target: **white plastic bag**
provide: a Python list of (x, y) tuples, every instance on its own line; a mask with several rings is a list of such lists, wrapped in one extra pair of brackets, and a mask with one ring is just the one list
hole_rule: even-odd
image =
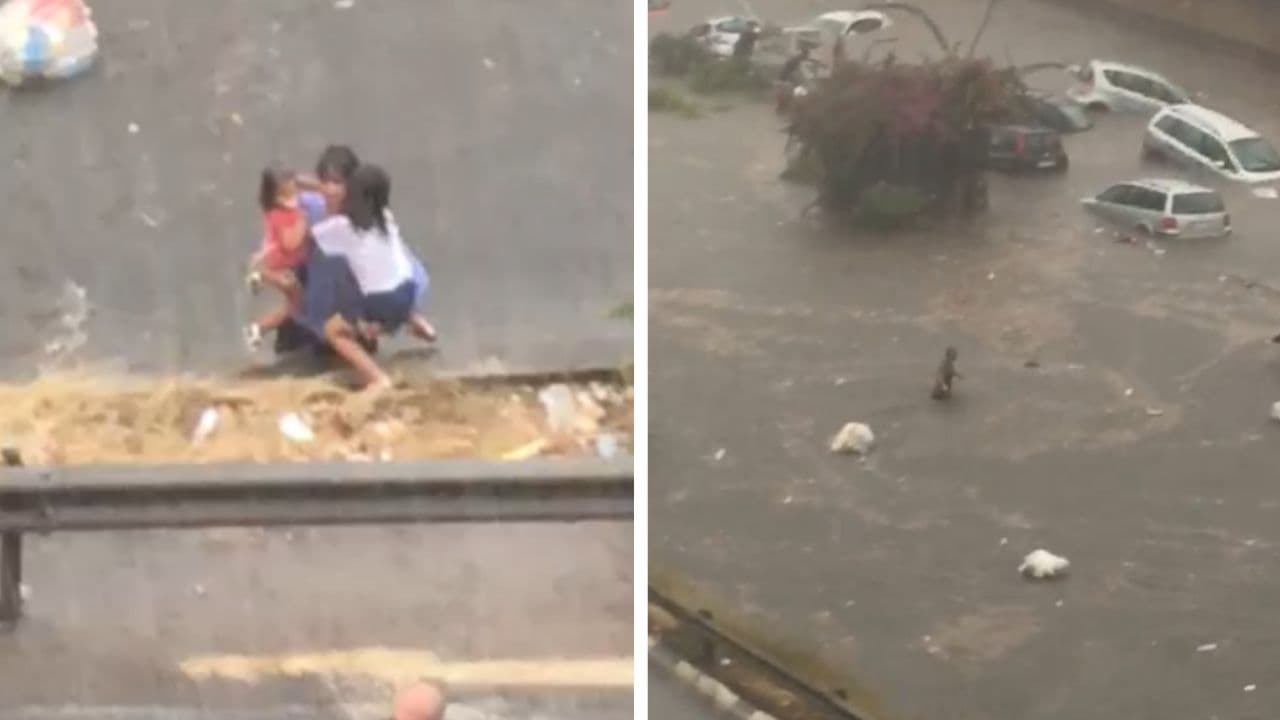
[(98, 31), (92, 20), (92, 13), (83, 0), (6, 0), (0, 7), (0, 79), (11, 85), (17, 86), (35, 80), (56, 80), (70, 78), (86, 71), (93, 65), (98, 53)]

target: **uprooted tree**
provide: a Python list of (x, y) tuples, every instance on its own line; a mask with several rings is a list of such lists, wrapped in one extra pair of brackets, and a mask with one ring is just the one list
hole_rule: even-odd
[[(903, 224), (922, 214), (938, 214), (953, 210), (972, 212), (986, 209), (985, 167), (990, 124), (1022, 120), (1027, 115), (1026, 89), (1015, 69), (996, 67), (990, 60), (960, 56), (931, 21), (927, 23), (946, 52), (941, 59), (911, 64), (899, 62), (892, 54), (877, 63), (844, 62), (793, 106), (789, 131), (789, 175), (808, 175), (818, 185), (817, 205), (834, 214), (855, 217), (877, 227)], [(880, 3), (879, 7), (910, 7), (900, 3)]]

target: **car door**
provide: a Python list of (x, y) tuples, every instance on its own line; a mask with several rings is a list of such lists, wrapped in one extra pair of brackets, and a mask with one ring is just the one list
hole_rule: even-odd
[(1167, 198), (1165, 193), (1146, 187), (1137, 187), (1132, 195), (1126, 198), (1128, 211), (1126, 218), (1126, 225), (1131, 228), (1140, 226), (1153, 230), (1158, 227), (1160, 219), (1164, 214)]
[(1195, 170), (1205, 169), (1209, 164), (1207, 160), (1201, 153), (1200, 147), (1205, 134), (1197, 128), (1176, 117), (1174, 122), (1168, 132), (1168, 140), (1166, 144), (1166, 154), (1169, 159), (1182, 166)]
[(1126, 202), (1137, 188), (1127, 183), (1120, 183), (1110, 187), (1095, 197), (1095, 201), (1092, 207), (1094, 213), (1100, 218), (1110, 223), (1120, 223), (1126, 212)]
[(1126, 71), (1113, 69), (1104, 72), (1108, 81), (1116, 90), (1115, 95), (1116, 104), (1120, 109), (1132, 112), (1153, 113), (1163, 107), (1163, 103), (1156, 99), (1156, 91), (1150, 81), (1146, 77)]

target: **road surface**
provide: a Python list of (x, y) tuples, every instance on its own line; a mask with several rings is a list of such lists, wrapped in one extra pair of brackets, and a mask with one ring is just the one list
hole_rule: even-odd
[(252, 302), (242, 284), (244, 262), (261, 237), (255, 182), (262, 167), (275, 159), (308, 171), (322, 147), (331, 142), (351, 143), (364, 157), (385, 165), (394, 179), (392, 203), (409, 240), (427, 262), (432, 279), (429, 309), (442, 334), (438, 365), (456, 370), (495, 360), (515, 369), (614, 364), (630, 356), (631, 325), (606, 316), (632, 295), (632, 44), (630, 8), (619, 4), (556, 0), (534, 6), (509, 0), (441, 6), (409, 0), (359, 0), (346, 11), (321, 0), (228, 0), (194, 5), (124, 0), (93, 3), (103, 51), (95, 74), (45, 91), (0, 94), (0, 165), (9, 168), (0, 184), (7, 213), (2, 263), (7, 277), (0, 292), (0, 366), (14, 376), (47, 361), (45, 345), (64, 336), (57, 299), (67, 281), (83, 287), (94, 312), (85, 325), (89, 343), (68, 360), (150, 371), (238, 369), (246, 362), (239, 329), (266, 301)]
[[(363, 720), (372, 711), (383, 713), (393, 686), (426, 673), (454, 677), (464, 672), (505, 689), (496, 693), (468, 688), (462, 701), (512, 719), (532, 712), (542, 718), (631, 718), (631, 692), (606, 683), (612, 674), (574, 670), (584, 662), (629, 667), (632, 643), (632, 526), (628, 523), (588, 523), (577, 525), (517, 525), (144, 532), (28, 537), (26, 580), (30, 587), (26, 619), (13, 631), (0, 633), (0, 716), (46, 720), (103, 717), (136, 720), (164, 717), (255, 718), (304, 711), (335, 720)], [(548, 690), (545, 683), (581, 675), (584, 690)], [(483, 666), (504, 661), (506, 669)]]
[[(799, 214), (813, 194), (778, 182), (783, 138), (768, 105), (712, 101), (696, 120), (651, 113), (651, 545), (653, 562), (688, 575), (762, 626), (822, 651), (892, 717), (985, 719), (1122, 716), (1261, 717), (1280, 701), (1274, 669), (1280, 663), (1269, 599), (1280, 592), (1272, 555), (1280, 540), (1274, 477), (1280, 451), (1268, 409), (1280, 395), (1280, 352), (1266, 340), (1280, 328), (1280, 294), (1268, 284), (1280, 270), (1280, 246), (1273, 241), (1280, 205), (1234, 189), (1227, 194), (1238, 235), (1230, 240), (1151, 247), (1117, 244), (1080, 215), (1078, 199), (1124, 177), (1175, 172), (1139, 162), (1140, 118), (1108, 117), (1091, 133), (1067, 139), (1072, 166), (1064, 177), (992, 178), (992, 209), (985, 218), (892, 238), (852, 237)], [(1279, 69), (1206, 52), (1136, 27), (1030, 0), (998, 5), (981, 48), (1023, 62), (1109, 57), (1157, 68), (1272, 138), (1280, 138)], [(1071, 576), (1063, 582), (1029, 583), (1014, 571), (1024, 555), (1040, 546), (1071, 558)], [(870, 423), (879, 445), (867, 461), (828, 454), (828, 439), (848, 420)], [(966, 45), (986, 3), (977, 0), (922, 2)], [(931, 375), (947, 344), (959, 346), (962, 379), (951, 405), (929, 401)], [(736, 4), (688, 1), (653, 25), (682, 29), (701, 17), (738, 11)], [(836, 5), (763, 1), (751, 3), (763, 17), (787, 24)], [(928, 47), (903, 19), (900, 56)]]

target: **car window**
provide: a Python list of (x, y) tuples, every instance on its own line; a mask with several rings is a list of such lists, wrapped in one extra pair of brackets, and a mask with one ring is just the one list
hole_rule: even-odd
[(716, 30), (720, 32), (738, 34), (745, 32), (750, 25), (750, 21), (743, 18), (731, 18), (716, 24)]
[(1130, 196), (1126, 198), (1126, 204), (1146, 210), (1161, 212), (1164, 210), (1166, 203), (1166, 197), (1164, 193), (1149, 188), (1135, 187), (1133, 192)]
[(1171, 115), (1164, 115), (1155, 122), (1155, 126), (1165, 133), (1176, 137), (1175, 129), (1180, 122), (1177, 118)]
[(1200, 149), (1203, 139), (1207, 137), (1205, 133), (1192, 125), (1180, 119), (1175, 119), (1175, 123), (1171, 135), (1180, 142), (1188, 149), (1199, 154), (1203, 154)]
[(1153, 95), (1164, 102), (1173, 104), (1186, 103), (1189, 99), (1182, 91), (1167, 83), (1157, 79), (1150, 79), (1150, 85)]
[(1225, 147), (1220, 141), (1213, 137), (1201, 132), (1200, 142), (1197, 148), (1201, 155), (1213, 163), (1218, 164), (1226, 169), (1234, 169), (1234, 165), (1230, 160)]
[(1254, 137), (1234, 141), (1229, 144), (1233, 154), (1243, 169), (1250, 172), (1269, 172), (1280, 171), (1280, 155), (1273, 146), (1261, 137)]
[(1206, 214), (1222, 212), (1224, 208), (1223, 200), (1217, 193), (1204, 191), (1198, 192), (1185, 193), (1174, 196), (1172, 209), (1175, 214)]
[(1109, 188), (1097, 196), (1099, 201), (1118, 204), (1125, 204), (1125, 200), (1133, 188), (1133, 186), (1126, 184), (1119, 184)]

